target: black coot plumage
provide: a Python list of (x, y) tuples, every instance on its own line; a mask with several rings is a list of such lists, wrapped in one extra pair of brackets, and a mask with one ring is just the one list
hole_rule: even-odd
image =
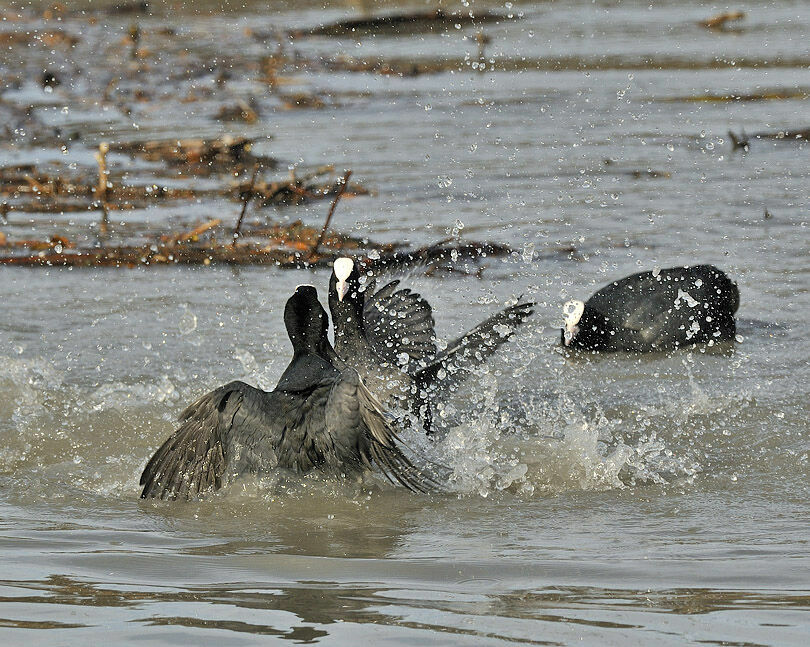
[(562, 344), (568, 348), (591, 351), (623, 351), (646, 352), (669, 350), (694, 344), (713, 343), (734, 338), (736, 330), (734, 315), (739, 305), (739, 290), (723, 271), (712, 265), (697, 265), (688, 267), (678, 267), (635, 274), (614, 282), (597, 291), (587, 302), (571, 301), (564, 305), (565, 326), (562, 330)]
[(433, 483), (414, 466), (398, 446), (400, 441), (377, 400), (364, 385), (357, 371), (344, 365), (337, 357), (327, 338), (328, 320), (313, 286), (300, 286), (286, 304), (284, 320), (294, 351), (293, 358), (273, 391), (266, 392), (236, 380), (203, 396), (182, 413), (180, 427), (157, 451), (147, 464), (141, 477), (142, 498), (188, 498), (199, 493), (218, 489), (240, 474), (257, 474), (279, 467), (305, 473), (316, 468), (330, 473), (352, 475), (369, 470), (375, 463), (388, 478), (416, 491), (425, 491)]
[(519, 303), (497, 313), (451, 343), (440, 353), (437, 348), (431, 306), (418, 294), (408, 289), (400, 289), (398, 280), (391, 281), (377, 291), (374, 271), (364, 271), (351, 259), (345, 257), (335, 260), (329, 286), (329, 305), (335, 329), (335, 349), (341, 359), (358, 370), (372, 391), (385, 403), (403, 405), (418, 414), (429, 432), (431, 425), (431, 401), (442, 397), (469, 373), (470, 369), (486, 361), (516, 330), (533, 312), (534, 303)]

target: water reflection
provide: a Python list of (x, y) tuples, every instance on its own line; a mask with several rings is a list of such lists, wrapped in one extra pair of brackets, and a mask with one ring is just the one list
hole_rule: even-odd
[[(539, 626), (512, 622), (525, 620), (576, 625), (605, 630), (643, 629), (666, 633), (667, 622), (661, 614), (693, 616), (730, 611), (735, 616), (771, 609), (804, 612), (810, 610), (810, 595), (803, 593), (680, 588), (660, 591), (572, 587), (478, 595), (449, 591), (363, 586), (314, 581), (266, 589), (253, 585), (226, 584), (212, 587), (182, 589), (151, 587), (142, 591), (130, 586), (83, 581), (69, 576), (54, 575), (42, 581), (0, 582), (5, 591), (0, 600), (7, 612), (16, 608), (35, 610), (41, 605), (106, 607), (121, 610), (116, 619), (145, 626), (178, 626), (220, 632), (274, 636), (295, 642), (312, 643), (329, 636), (336, 624), (372, 625), (382, 624), (539, 644), (560, 644), (554, 641), (538, 640), (538, 633), (527, 629)], [(38, 621), (22, 614), (3, 620), (4, 627), (74, 629), (85, 625)], [(490, 630), (464, 628), (464, 624), (477, 624), (483, 617), (489, 618)], [(598, 619), (609, 611), (613, 620)], [(12, 587), (17, 593), (12, 595), (6, 587)]]

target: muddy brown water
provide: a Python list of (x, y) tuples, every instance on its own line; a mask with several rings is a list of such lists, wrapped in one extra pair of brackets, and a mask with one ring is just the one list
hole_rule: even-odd
[[(434, 305), (439, 333), (448, 338), (523, 293), (539, 302), (532, 324), (443, 410), (450, 432), (433, 446), (412, 440), (453, 469), (451, 494), (420, 497), (380, 483), (336, 484), (315, 478), (246, 480), (218, 496), (185, 505), (139, 501), (137, 479), (147, 457), (169, 433), (182, 406), (204, 391), (235, 378), (271, 388), (288, 359), (280, 313), (285, 299), (299, 282), (326, 288), (328, 273), (254, 268), (0, 269), (0, 634), (7, 644), (77, 645), (104, 639), (116, 644), (252, 645), (287, 641), (341, 645), (372, 644), (806, 645), (810, 631), (808, 369), (810, 149), (804, 141), (753, 140), (749, 151), (732, 151), (727, 130), (754, 132), (807, 128), (810, 112), (800, 90), (810, 88), (810, 11), (804, 2), (736, 3), (748, 16), (733, 30), (715, 33), (696, 23), (725, 8), (694, 2), (469, 3), (522, 18), (485, 26), (487, 71), (472, 70), (479, 48), (471, 28), (424, 34), (298, 39), (289, 46), (310, 59), (344, 53), (363, 60), (461, 61), (439, 73), (412, 77), (307, 69), (291, 75), (290, 87), (327, 98), (322, 109), (283, 110), (266, 87), (249, 77), (228, 79), (225, 92), (258, 101), (260, 119), (252, 124), (218, 122), (212, 102), (182, 103), (178, 80), (167, 82), (158, 110), (136, 105), (131, 114), (76, 95), (94, 73), (86, 49), (113, 51), (136, 19), (148, 49), (151, 31), (168, 25), (189, 37), (149, 61), (166, 69), (236, 56), (259, 60), (268, 47), (245, 32), (296, 29), (356, 15), (349, 6), (311, 3), (152, 4), (152, 15), (64, 19), (62, 28), (85, 39), (70, 53), (37, 45), (0, 54), (4, 104), (36, 107), (37, 124), (82, 132), (65, 153), (16, 124), (0, 147), (3, 165), (59, 160), (87, 166), (100, 139), (231, 134), (260, 137), (260, 150), (287, 165), (335, 164), (378, 192), (341, 203), (335, 225), (361, 235), (424, 244), (453, 233), (510, 243), (516, 255), (490, 262), (482, 277), (415, 278), (414, 283)], [(739, 339), (732, 350), (684, 351), (661, 357), (570, 360), (556, 351), (562, 303), (634, 271), (692, 262), (714, 262), (739, 282)], [(239, 212), (233, 202), (209, 200), (131, 211), (113, 226), (192, 224)], [(91, 237), (94, 214), (13, 214), (0, 229), (10, 237), (58, 230)], [(323, 203), (250, 215), (322, 223)], [(38, 75), (53, 66), (77, 86), (43, 91)], [(2, 22), (3, 30), (42, 29), (41, 18)], [(112, 160), (135, 175), (154, 169), (123, 157)], [(747, 101), (694, 101), (706, 95), (747, 96)], [(781, 92), (795, 98), (751, 101), (751, 95)], [(203, 74), (184, 90), (214, 82)], [(425, 7), (386, 3), (380, 9)]]

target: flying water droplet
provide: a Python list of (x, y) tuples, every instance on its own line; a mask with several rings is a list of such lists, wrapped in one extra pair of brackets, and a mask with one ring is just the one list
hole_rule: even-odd
[(178, 328), (181, 335), (187, 335), (193, 332), (197, 327), (197, 316), (186, 308), (185, 312), (181, 316), (178, 323)]

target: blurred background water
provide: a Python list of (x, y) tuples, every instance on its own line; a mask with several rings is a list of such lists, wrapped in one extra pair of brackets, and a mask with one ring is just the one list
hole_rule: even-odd
[[(182, 103), (180, 95), (211, 79), (167, 80), (159, 111), (136, 106), (130, 115), (57, 87), (47, 94), (38, 83), (43, 69), (59, 68), (68, 84), (92, 84), (94, 55), (113, 56), (134, 18), (109, 14), (63, 21), (83, 42), (67, 52), (40, 46), (0, 53), (0, 75), (20, 81), (4, 87), (2, 104), (35, 105), (39, 123), (83, 133), (66, 153), (41, 144), (29, 130), (12, 128), (0, 149), (2, 165), (49, 161), (90, 164), (98, 140), (115, 137), (247, 135), (286, 166), (332, 163), (349, 169), (377, 195), (341, 201), (334, 226), (377, 240), (427, 244), (451, 235), (509, 243), (517, 253), (490, 261), (481, 278), (454, 275), (414, 280), (434, 307), (439, 335), (450, 338), (521, 294), (539, 302), (533, 321), (443, 411), (451, 431), (427, 449), (453, 469), (454, 493), (421, 497), (380, 483), (334, 484), (316, 478), (247, 480), (224, 493), (185, 505), (140, 501), (137, 480), (147, 458), (173, 429), (178, 412), (199, 394), (235, 378), (271, 389), (289, 358), (280, 311), (297, 283), (312, 282), (325, 294), (329, 272), (212, 266), (123, 269), (0, 268), (0, 634), (11, 644), (74, 645), (103, 637), (121, 642), (237, 645), (268, 641), (389, 644), (804, 645), (810, 632), (808, 370), (809, 351), (808, 146), (804, 140), (751, 138), (750, 150), (734, 150), (728, 134), (787, 131), (810, 126), (810, 11), (806, 3), (571, 2), (443, 3), (445, 10), (494, 11), (513, 18), (486, 25), (485, 71), (478, 71), (477, 28), (292, 39), (287, 46), (305, 58), (351, 55), (359, 60), (396, 59), (437, 66), (436, 73), (408, 76), (303, 68), (289, 79), (290, 87), (324, 98), (324, 107), (283, 111), (270, 91), (251, 78), (230, 78), (226, 91), (256, 101), (260, 118), (253, 124), (218, 123), (205, 102)], [(562, 304), (636, 270), (714, 262), (739, 283), (739, 341), (731, 352), (694, 349), (657, 357), (567, 358), (557, 350)], [(136, 17), (144, 38), (166, 26), (180, 34), (175, 48), (152, 53), (152, 66), (168, 71), (236, 56), (259, 60), (269, 46), (250, 35), (316, 26), (360, 13), (356, 5), (312, 2), (151, 3), (149, 13)], [(166, 222), (172, 229), (212, 217), (235, 218), (238, 206), (213, 200), (126, 212), (126, 222)], [(11, 237), (53, 230), (81, 236), (95, 214), (12, 214), (0, 229)], [(250, 217), (297, 219), (319, 227), (326, 207), (319, 203)], [(698, 21), (731, 8), (747, 14), (732, 30), (707, 30)], [(1, 24), (4, 31), (41, 30), (40, 5), (24, 5), (35, 14)], [(422, 10), (433, 4), (371, 3), (374, 12)]]

